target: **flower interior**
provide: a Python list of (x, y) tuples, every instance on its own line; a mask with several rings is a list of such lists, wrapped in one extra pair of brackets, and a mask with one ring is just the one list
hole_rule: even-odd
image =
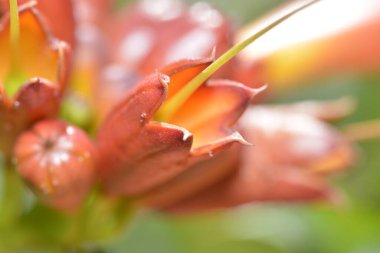
[(27, 83), (28, 80), (35, 77), (44, 78), (55, 83), (57, 82), (57, 68), (59, 55), (57, 53), (56, 49), (58, 46), (48, 33), (39, 17), (39, 12), (33, 7), (37, 4), (34, 0), (19, 6), (16, 0), (9, 0), (9, 15), (5, 14), (1, 22), (0, 31), (0, 45), (2, 57), (0, 61), (0, 83), (8, 97), (12, 97), (16, 94), (20, 87)]
[(244, 142), (240, 135), (229, 130), (243, 112), (249, 101), (253, 96), (265, 88), (257, 89), (250, 89), (238, 83), (224, 80), (207, 81), (215, 72), (240, 52), (272, 29), (297, 13), (318, 2), (319, 0), (310, 1), (289, 13), (277, 19), (266, 26), (246, 39), (234, 46), (215, 61), (213, 56), (208, 59), (194, 60), (184, 60), (171, 65), (161, 70), (162, 72), (170, 77), (167, 97), (166, 99), (154, 117), (157, 121), (169, 123), (183, 127), (194, 134), (193, 148), (197, 148), (212, 143), (229, 135), (241, 142)]

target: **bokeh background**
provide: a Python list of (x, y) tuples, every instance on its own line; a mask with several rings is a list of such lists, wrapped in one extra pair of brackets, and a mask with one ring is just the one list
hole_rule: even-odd
[[(143, 212), (121, 236), (105, 245), (106, 252), (166, 253), (215, 253), (343, 253), (380, 253), (380, 139), (374, 139), (357, 143), (357, 148), (360, 158), (357, 165), (344, 173), (331, 178), (331, 182), (340, 188), (345, 199), (339, 203), (321, 203), (287, 204), (282, 203), (264, 204), (257, 203), (232, 210), (186, 216), (174, 217), (152, 212)], [(360, 74), (346, 73), (313, 80), (311, 86), (309, 82), (296, 89), (288, 90), (276, 95), (270, 103), (290, 102), (308, 99), (332, 99), (350, 95), (358, 100), (358, 106), (355, 113), (337, 124), (340, 129), (352, 123), (380, 118), (380, 73)], [(256, 18), (285, 1), (277, 0), (210, 0), (209, 2), (231, 16), (237, 26)], [(132, 1), (119, 0), (119, 7)]]

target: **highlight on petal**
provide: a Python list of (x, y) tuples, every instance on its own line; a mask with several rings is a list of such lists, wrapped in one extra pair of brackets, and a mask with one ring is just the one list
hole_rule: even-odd
[[(39, 14), (35, 7), (35, 2), (31, 1), (19, 7), (19, 14), (20, 34), (18, 55), (20, 56), (19, 63), (20, 70), (25, 77), (25, 82), (29, 79), (36, 77), (48, 79), (58, 88), (64, 85), (67, 80), (69, 58), (69, 49), (67, 44), (54, 38), (48, 31)], [(4, 81), (9, 73), (10, 69), (11, 47), (9, 39), (10, 34), (9, 23), (9, 16), (7, 12), (1, 19), (0, 32), (0, 47), (2, 56), (0, 60), (0, 76), (1, 84), (4, 85)]]
[(354, 162), (355, 155), (350, 143), (337, 131), (328, 125), (306, 114), (295, 112), (285, 112), (277, 109), (273, 109), (263, 106), (257, 106), (246, 112), (239, 122), (244, 130), (247, 139), (256, 143), (259, 141), (262, 146), (261, 150), (265, 149), (277, 162), (283, 164), (296, 165), (310, 171), (319, 172), (331, 172), (347, 168)]
[(157, 73), (145, 79), (136, 86), (117, 107), (113, 110), (99, 130), (98, 139), (98, 147), (100, 156), (98, 170), (99, 178), (105, 191), (110, 194), (123, 195), (129, 196), (141, 193), (161, 183), (174, 176), (184, 169), (192, 142), (192, 136), (185, 129), (172, 125), (151, 121), (152, 117), (162, 103), (166, 96), (167, 92), (167, 88), (169, 80), (167, 76)]
[(90, 190), (93, 184), (94, 174), (94, 159), (95, 153), (93, 144), (84, 132), (80, 129), (57, 120), (47, 120), (37, 123), (31, 130), (24, 133), (20, 136), (15, 147), (15, 155), (18, 171), (21, 176), (36, 193), (46, 202), (56, 208), (69, 211), (77, 209), (83, 202)]
[[(375, 71), (380, 70), (380, 32), (380, 3), (376, 0), (365, 0), (361, 1), (351, 0), (346, 1), (336, 0), (321, 1), (283, 23), (248, 48), (238, 56), (241, 63), (235, 77), (243, 83), (247, 81), (268, 82), (273, 89), (283, 89), (293, 85), (298, 85), (313, 78), (344, 72)], [(236, 37), (236, 41), (240, 41), (251, 34), (264, 24), (287, 11), (290, 6), (286, 5), (262, 19), (246, 26)]]
[(254, 143), (255, 147), (243, 146), (241, 156), (241, 165), (234, 175), (227, 178), (218, 184), (192, 196), (192, 197), (170, 206), (165, 206), (168, 210), (185, 212), (223, 208), (259, 201), (277, 201), (326, 199), (332, 196), (333, 190), (328, 187), (324, 181), (324, 174), (350, 167), (354, 160), (354, 152), (348, 141), (327, 125), (307, 115), (298, 113), (284, 112), (262, 106), (248, 110), (240, 122), (244, 133), (248, 140)]

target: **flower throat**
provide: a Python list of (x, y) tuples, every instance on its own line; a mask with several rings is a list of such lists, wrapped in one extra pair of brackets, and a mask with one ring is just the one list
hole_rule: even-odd
[(10, 52), (10, 66), (4, 82), (4, 87), (6, 94), (10, 97), (14, 96), (18, 90), (24, 83), (27, 79), (25, 74), (23, 73), (20, 62), (21, 57), (20, 56), (20, 31), (19, 12), (17, 0), (9, 0), (9, 14), (10, 34), (9, 38)]

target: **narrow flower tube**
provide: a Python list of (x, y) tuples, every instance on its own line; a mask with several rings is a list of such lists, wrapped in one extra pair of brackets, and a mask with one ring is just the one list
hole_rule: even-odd
[(82, 130), (58, 120), (46, 120), (38, 123), (30, 130), (25, 132), (19, 137), (15, 146), (15, 155), (17, 170), (21, 176), (31, 188), (44, 201), (56, 208), (69, 211), (77, 209), (85, 199), (90, 190), (93, 185), (94, 174), (94, 159), (95, 153), (93, 143)]

